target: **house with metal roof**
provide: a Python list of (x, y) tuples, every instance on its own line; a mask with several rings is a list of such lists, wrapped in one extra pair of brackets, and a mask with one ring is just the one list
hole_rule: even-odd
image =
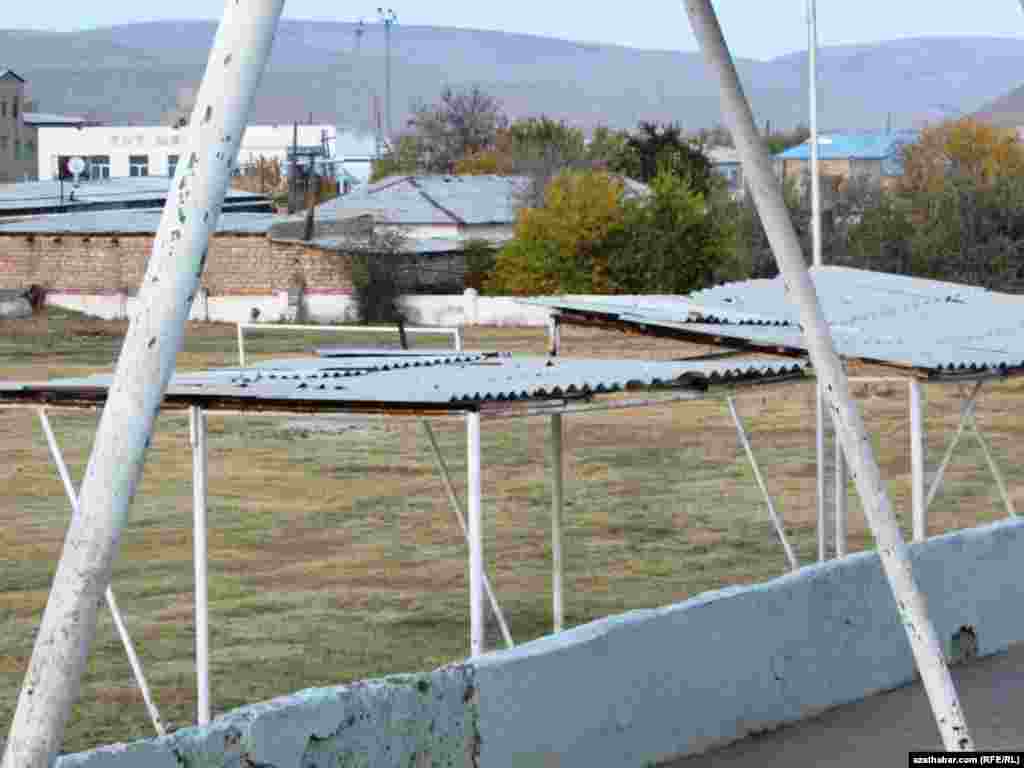
[[(819, 162), (824, 185), (828, 189), (837, 189), (844, 183), (852, 179), (883, 187), (891, 184), (903, 176), (903, 148), (919, 139), (919, 131), (901, 131), (888, 133), (824, 133), (819, 136)], [(786, 180), (792, 180), (801, 187), (809, 177), (810, 161), (810, 140), (775, 155), (778, 176)]]

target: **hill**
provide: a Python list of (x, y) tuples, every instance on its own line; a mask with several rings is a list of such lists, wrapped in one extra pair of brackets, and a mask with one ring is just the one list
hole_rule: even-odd
[[(398, 128), (415, 100), (433, 101), (444, 84), (478, 83), (499, 97), (512, 116), (546, 114), (588, 128), (600, 123), (629, 128), (641, 119), (679, 121), (687, 130), (709, 126), (719, 121), (718, 94), (697, 53), (643, 50), (498, 32), (421, 26), (399, 26), (393, 37), (393, 111)], [(180, 21), (136, 24), (71, 33), (0, 31), (1, 66), (11, 67), (29, 79), (32, 93), (44, 110), (83, 113), (117, 123), (156, 123), (172, 105), (178, 89), (200, 79), (215, 29), (214, 22)], [(999, 38), (926, 38), (824, 48), (821, 53), (823, 127), (858, 129), (883, 128), (890, 114), (894, 127), (908, 127), (958, 111), (973, 111), (1016, 86), (1024, 64), (1024, 41)], [(255, 107), (255, 121), (271, 124), (309, 119), (355, 127), (369, 127), (373, 94), (383, 97), (384, 43), (381, 26), (370, 26), (357, 53), (353, 23), (284, 20)], [(788, 128), (806, 116), (806, 53), (798, 52), (768, 61), (741, 59), (738, 65), (760, 121)]]

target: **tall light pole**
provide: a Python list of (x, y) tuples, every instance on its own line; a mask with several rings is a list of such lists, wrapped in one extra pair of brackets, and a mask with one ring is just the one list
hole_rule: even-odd
[[(819, 161), (817, 85), (817, 35), (816, 0), (807, 0), (809, 87), (810, 138), (811, 218), (813, 266), (822, 267), (821, 199)], [(818, 552), (819, 563), (827, 558), (827, 512), (825, 458), (825, 413), (824, 394), (819, 383), (816, 401), (816, 425)]]
[(388, 143), (391, 143), (393, 138), (391, 114), (391, 28), (397, 21), (397, 16), (393, 9), (378, 7), (378, 13), (380, 20), (385, 26), (386, 51), (385, 64), (385, 123)]

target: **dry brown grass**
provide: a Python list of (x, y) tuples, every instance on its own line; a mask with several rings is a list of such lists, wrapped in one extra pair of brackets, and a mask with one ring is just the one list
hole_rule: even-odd
[[(454, 520), (415, 421), (379, 421), (336, 435), (290, 430), (290, 418), (210, 416), (210, 548), (214, 707), (218, 711), (305, 687), (436, 666), (466, 654), (468, 631), (466, 557)], [(722, 401), (711, 400), (656, 409), (599, 413), (567, 419), (567, 601), (569, 625), (623, 610), (666, 604), (722, 585), (758, 581), (783, 573), (785, 563)], [(114, 584), (164, 714), (177, 727), (193, 719), (191, 528), (191, 457), (184, 417), (161, 416), (117, 564)], [(0, 725), (10, 718), (62, 541), (69, 509), (32, 412), (3, 410), (0, 414), (0, 623)], [(549, 506), (543, 419), (484, 425), (485, 546), (492, 577), (517, 641), (539, 636), (550, 628)], [(773, 494), (803, 563), (815, 558), (812, 384), (746, 389), (738, 400)], [(0, 327), (0, 378), (28, 379), (109, 369), (125, 326), (53, 313), (15, 331)], [(148, 735), (147, 719), (109, 620), (104, 614), (78, 711), (68, 733), (67, 749)], [(910, 487), (904, 386), (859, 389), (875, 445), (901, 521), (907, 522)], [(931, 513), (932, 533), (1000, 518), (1003, 512), (976, 445), (963, 444)], [(978, 415), (1018, 501), (1020, 427), (1015, 413), (1022, 387), (1009, 383), (991, 386)], [(566, 327), (562, 335), (567, 354), (624, 358), (675, 357), (704, 353), (705, 348)], [(233, 326), (194, 324), (178, 363), (182, 369), (231, 364), (235, 359)], [(95, 414), (55, 414), (54, 424), (75, 478), (81, 477), (96, 423)], [(927, 387), (930, 461), (936, 463), (957, 420), (955, 387)], [(546, 339), (541, 329), (470, 329), (466, 346), (543, 354)], [(464, 468), (462, 423), (440, 420), (434, 425), (460, 489)], [(251, 340), (253, 355), (295, 354), (317, 340), (268, 335)], [(851, 490), (851, 549), (871, 546), (861, 513)]]

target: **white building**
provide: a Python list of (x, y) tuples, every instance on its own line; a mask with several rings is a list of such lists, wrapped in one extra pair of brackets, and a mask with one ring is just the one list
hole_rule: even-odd
[[(55, 127), (39, 127), (38, 146), (39, 180), (58, 179), (58, 169), (65, 166), (70, 157), (79, 156), (88, 162), (87, 176), (94, 179), (154, 176), (170, 177), (174, 175), (176, 165), (186, 150), (187, 131), (166, 126), (111, 126)], [(340, 139), (336, 127), (328, 125), (299, 125), (297, 142), (300, 147), (326, 146), (327, 156), (336, 161), (335, 165), (360, 179), (368, 179), (374, 148), (374, 138), (341, 134)], [(295, 139), (292, 125), (248, 126), (238, 156), (239, 167), (254, 163), (261, 157), (268, 161), (275, 159), (285, 165), (288, 150)]]

